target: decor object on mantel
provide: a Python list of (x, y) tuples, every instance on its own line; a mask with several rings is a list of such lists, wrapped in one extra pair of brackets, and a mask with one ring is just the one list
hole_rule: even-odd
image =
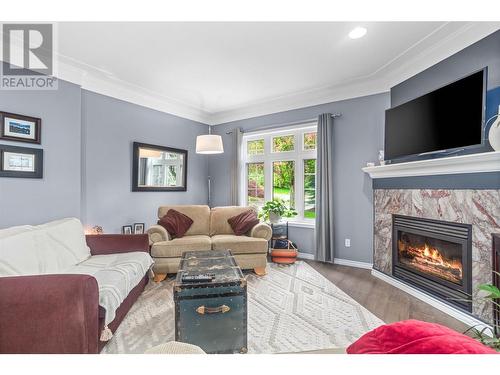
[(265, 220), (269, 220), (270, 223), (275, 224), (279, 222), (283, 217), (292, 217), (297, 215), (297, 212), (289, 208), (285, 205), (283, 200), (277, 198), (270, 201), (268, 201), (263, 205), (259, 214), (259, 217)]
[(398, 177), (419, 176), (438, 175), (455, 174), (470, 173), (491, 172), (500, 171), (500, 151), (489, 152), (432, 159), (399, 163), (381, 166), (367, 167), (361, 168), (364, 172), (369, 174), (371, 178), (383, 178)]
[(491, 118), (486, 122), (486, 126), (487, 125), (489, 121), (496, 117), (496, 119), (492, 124), (489, 130), (488, 137), (489, 142), (492, 148), (496, 151), (500, 151), (500, 105), (499, 108), (499, 113)]

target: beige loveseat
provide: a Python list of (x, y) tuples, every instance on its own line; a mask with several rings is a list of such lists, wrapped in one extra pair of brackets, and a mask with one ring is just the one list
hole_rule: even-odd
[(236, 236), (227, 220), (232, 217), (253, 208), (249, 207), (231, 206), (210, 208), (205, 205), (177, 205), (173, 206), (161, 206), (158, 210), (158, 218), (163, 217), (170, 209), (174, 209), (188, 216), (193, 220), (193, 224), (186, 233), (184, 237), (172, 239), (166, 229), (159, 225), (155, 225), (148, 229), (151, 247), (151, 255), (155, 261), (153, 270), (158, 276), (177, 272), (182, 253), (186, 251), (203, 250), (220, 250), (227, 249), (231, 250), (239, 266), (243, 269), (254, 269), (257, 274), (264, 274), (267, 261), (268, 242), (271, 237), (271, 229), (266, 223), (258, 223), (248, 234), (241, 236)]

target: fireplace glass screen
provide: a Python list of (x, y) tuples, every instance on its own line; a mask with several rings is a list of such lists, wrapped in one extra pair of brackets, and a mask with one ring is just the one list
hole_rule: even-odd
[(462, 246), (459, 244), (443, 240), (403, 231), (399, 231), (397, 247), (398, 253), (398, 260), (400, 264), (421, 274), (445, 280), (458, 285), (462, 285), (463, 281)]

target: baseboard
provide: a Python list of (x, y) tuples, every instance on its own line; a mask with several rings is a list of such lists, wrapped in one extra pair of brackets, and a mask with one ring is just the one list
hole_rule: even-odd
[(313, 260), (314, 260), (314, 254), (299, 252), (298, 253), (297, 257), (302, 259)]
[[(348, 260), (349, 259), (334, 258), (334, 264), (353, 267), (358, 268), (368, 269), (372, 269), (372, 264), (363, 262)], [(314, 254), (299, 252), (298, 254), (298, 258), (310, 260), (314, 260)]]
[(492, 328), (488, 324), (480, 320), (433, 297), (398, 280), (386, 274), (372, 268), (372, 275), (405, 292), (428, 304), (454, 318), (469, 326), (476, 326), (479, 330), (485, 327)]
[(369, 263), (356, 261), (345, 259), (338, 258), (334, 258), (334, 264), (342, 265), (347, 266), (358, 268), (368, 269), (372, 269), (373, 264)]

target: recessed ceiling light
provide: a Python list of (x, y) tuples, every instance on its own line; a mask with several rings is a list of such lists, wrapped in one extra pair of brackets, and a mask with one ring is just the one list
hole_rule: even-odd
[(362, 37), (367, 33), (367, 29), (363, 27), (356, 27), (348, 34), (351, 39), (357, 39)]

